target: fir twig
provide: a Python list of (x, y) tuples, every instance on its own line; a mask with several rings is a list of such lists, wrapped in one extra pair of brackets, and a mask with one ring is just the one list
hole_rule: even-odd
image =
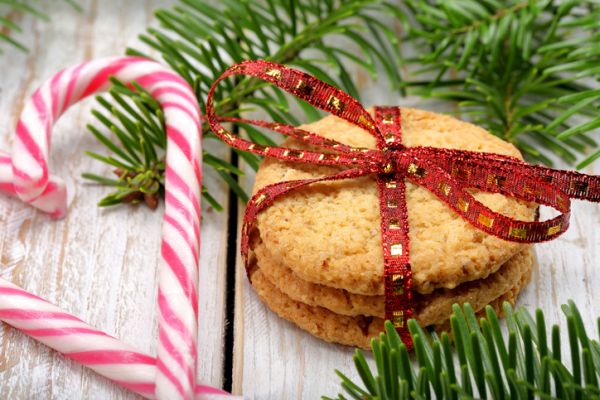
[(587, 135), (600, 128), (600, 91), (596, 82), (600, 71), (599, 31), (600, 3), (594, 0), (405, 0), (401, 17), (406, 32), (403, 40), (419, 50), (416, 56), (406, 62), (416, 72), (408, 86), (420, 95), (448, 100), (457, 104), (462, 115), (485, 127), (498, 136), (515, 144), (529, 160), (550, 164), (555, 156), (582, 169), (600, 156), (596, 141)]
[[(27, 52), (28, 48), (19, 40), (14, 37), (24, 33), (17, 20), (20, 14), (29, 15), (47, 22), (50, 20), (49, 16), (40, 9), (37, 2), (29, 0), (0, 0), (0, 43), (4, 42), (23, 51)], [(76, 10), (82, 10), (76, 0), (63, 0)], [(2, 48), (0, 48), (0, 55), (3, 54)]]
[[(370, 400), (427, 399), (434, 395), (438, 400), (465, 398), (522, 399), (540, 398), (545, 399), (600, 399), (600, 343), (587, 335), (581, 315), (573, 302), (562, 306), (568, 329), (570, 362), (564, 362), (564, 352), (560, 346), (560, 331), (557, 325), (552, 326), (550, 341), (547, 332), (543, 312), (538, 309), (533, 318), (524, 307), (514, 311), (508, 302), (503, 305), (508, 329), (506, 334), (501, 330), (496, 313), (488, 306), (485, 311), (486, 317), (478, 320), (472, 308), (467, 304), (462, 308), (455, 304), (450, 321), (454, 345), (450, 344), (450, 336), (444, 332), (439, 336), (434, 332), (424, 332), (415, 320), (410, 320), (409, 325), (414, 344), (415, 362), (411, 364), (408, 352), (390, 321), (386, 321), (386, 332), (371, 342), (376, 371), (372, 370), (361, 350), (356, 350), (354, 361), (361, 382), (354, 381), (336, 369), (336, 374), (340, 377), (342, 390), (353, 399)], [(345, 395), (339, 394), (337, 400), (345, 399)]]
[[(234, 63), (249, 59), (266, 59), (299, 67), (358, 96), (348, 70), (350, 63), (365, 70), (373, 77), (377, 77), (377, 65), (382, 65), (393, 87), (400, 88), (398, 43), (395, 34), (381, 19), (388, 18), (389, 10), (396, 7), (383, 0), (348, 0), (304, 1), (284, 0), (240, 1), (226, 0), (217, 5), (205, 0), (183, 0), (172, 9), (159, 9), (155, 14), (160, 23), (160, 28), (151, 28), (139, 38), (150, 48), (159, 52), (164, 61), (192, 85), (202, 106), (209, 88), (222, 71)], [(113, 133), (109, 137), (96, 128), (90, 127), (92, 134), (112, 153), (111, 157), (95, 155), (97, 159), (127, 172), (116, 180), (93, 179), (97, 182), (112, 186), (114, 190), (100, 205), (107, 205), (130, 199), (127, 194), (140, 189), (131, 177), (156, 172), (151, 178), (161, 186), (164, 179), (164, 148), (165, 136), (160, 106), (142, 90), (132, 91), (117, 81), (109, 95), (113, 101), (99, 99), (99, 108), (93, 112), (97, 122)], [(236, 116), (245, 111), (262, 110), (278, 122), (299, 124), (294, 105), (280, 91), (254, 79), (241, 79), (237, 81), (226, 81), (218, 88), (215, 99), (219, 114)], [(239, 197), (246, 201), (247, 196), (237, 182), (236, 175), (242, 174), (234, 166), (207, 152), (204, 159), (205, 166), (216, 169), (218, 174)], [(358, 47), (362, 54), (356, 54), (329, 44), (334, 37), (343, 38)], [(271, 139), (257, 130), (244, 125), (244, 133), (257, 142), (268, 143)], [(321, 115), (299, 99), (296, 104), (310, 122)], [(239, 152), (240, 156), (254, 169), (258, 166), (258, 158), (252, 154)], [(219, 207), (207, 190), (203, 190), (204, 198), (214, 206)], [(127, 54), (147, 56), (145, 52), (129, 48)], [(205, 139), (214, 137), (204, 125)]]

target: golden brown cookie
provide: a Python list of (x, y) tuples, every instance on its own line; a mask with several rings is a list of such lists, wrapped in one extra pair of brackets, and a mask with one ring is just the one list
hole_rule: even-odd
[[(427, 295), (414, 293), (415, 306), (420, 322), (426, 325), (436, 324), (446, 319), (454, 303), (469, 303), (478, 310), (519, 283), (522, 276), (532, 268), (532, 250), (528, 248), (510, 259), (495, 272), (481, 280), (466, 282), (453, 289), (438, 289)], [(282, 292), (292, 299), (313, 306), (320, 306), (340, 315), (356, 316), (360, 315), (384, 317), (384, 295), (368, 296), (351, 293), (347, 291), (306, 281), (300, 278), (289, 268), (274, 261), (263, 243), (255, 247), (256, 259), (263, 275)]]
[[(364, 295), (383, 295), (383, 258), (380, 233), (380, 213), (375, 178), (370, 176), (347, 181), (317, 184), (300, 189), (278, 199), (258, 216), (256, 225), (258, 233), (255, 243), (264, 242), (274, 261), (288, 267), (303, 280)], [(486, 278), (513, 256), (524, 249), (524, 245), (505, 241), (482, 232), (470, 225), (426, 189), (407, 183), (407, 202), (410, 231), (410, 255), (413, 274), (413, 290), (426, 295), (437, 288), (453, 288), (464, 282)], [(451, 117), (421, 110), (402, 108), (403, 142), (410, 147), (419, 145), (491, 152), (520, 157), (517, 148), (487, 133), (484, 129)], [(283, 162), (275, 159), (265, 159), (258, 171), (254, 191), (268, 184), (288, 180), (311, 178), (336, 172), (334, 168)], [(331, 116), (302, 128), (350, 145), (374, 148), (375, 140), (365, 131), (338, 118)], [(535, 205), (507, 198), (499, 194), (475, 192), (475, 197), (493, 210), (523, 220), (534, 220)], [(305, 146), (288, 138), (284, 145), (300, 148)]]
[[(351, 316), (339, 315), (322, 307), (309, 305), (292, 299), (281, 291), (267, 279), (261, 270), (258, 264), (251, 269), (252, 285), (263, 302), (273, 311), (283, 318), (294, 323), (302, 329), (326, 341), (365, 348), (369, 348), (371, 339), (379, 334), (383, 329), (383, 319), (377, 317)], [(533, 263), (533, 259), (530, 251), (526, 250), (524, 256), (518, 256), (523, 264), (522, 273), (517, 283), (495, 299), (488, 303), (500, 314), (502, 302), (507, 301), (514, 304), (519, 293), (529, 280)], [(447, 320), (451, 312), (450, 308), (445, 318), (438, 323), (440, 327), (447, 328)], [(420, 311), (416, 310), (415, 318), (424, 326), (422, 318), (430, 318), (421, 315)], [(482, 310), (486, 304), (473, 308), (476, 312)]]

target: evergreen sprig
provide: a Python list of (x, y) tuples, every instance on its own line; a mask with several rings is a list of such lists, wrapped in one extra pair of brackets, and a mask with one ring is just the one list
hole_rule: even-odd
[[(18, 35), (24, 33), (21, 27), (15, 20), (20, 14), (29, 15), (47, 22), (50, 20), (49, 16), (39, 8), (37, 2), (29, 0), (0, 0), (0, 42), (4, 42), (21, 50), (27, 52), (28, 49), (22, 42), (15, 38), (15, 34)], [(80, 7), (76, 0), (63, 0), (70, 4), (75, 9), (80, 10)], [(0, 48), (0, 55), (3, 54), (2, 48)]]
[[(395, 18), (398, 8), (384, 0), (322, 0), (306, 1), (284, 0), (242, 1), (226, 0), (215, 6), (204, 0), (183, 0), (172, 9), (160, 9), (155, 14), (160, 24), (160, 28), (150, 28), (140, 38), (148, 46), (159, 53), (165, 62), (191, 84), (203, 108), (208, 90), (217, 77), (232, 64), (249, 59), (265, 59), (301, 68), (323, 80), (342, 88), (354, 96), (359, 97), (348, 67), (354, 65), (368, 72), (374, 80), (381, 66), (394, 88), (400, 89), (399, 48), (396, 35), (385, 22), (385, 18)], [(102, 184), (113, 186), (114, 192), (101, 201), (99, 205), (111, 205), (123, 202), (140, 202), (147, 197), (147, 186), (160, 195), (164, 177), (164, 129), (161, 111), (154, 100), (141, 91), (132, 91), (119, 84), (111, 92), (112, 101), (102, 100), (94, 114), (98, 124), (106, 126), (113, 134), (111, 138), (90, 125), (90, 131), (113, 154), (107, 157), (96, 153), (92, 156), (117, 169), (115, 179), (88, 174), (83, 175)], [(299, 124), (294, 108), (302, 109), (308, 121), (319, 119), (320, 114), (300, 99), (292, 103), (279, 90), (254, 79), (240, 79), (224, 82), (218, 89), (215, 97), (218, 114), (234, 116), (246, 111), (261, 110), (280, 123)], [(219, 175), (240, 198), (247, 201), (247, 195), (237, 182), (236, 175), (243, 173), (238, 168), (210, 153), (204, 153), (204, 164), (216, 170)], [(273, 144), (272, 139), (250, 126), (243, 126), (244, 134), (260, 144)], [(252, 168), (257, 168), (259, 159), (250, 153), (237, 152)], [(334, 37), (360, 49), (356, 54), (330, 42)], [(203, 196), (215, 207), (221, 208), (205, 189)], [(144, 51), (127, 49), (129, 55), (148, 56)], [(204, 125), (204, 138), (215, 138)]]
[(517, 145), (528, 159), (552, 165), (552, 156), (557, 156), (569, 163), (577, 163), (577, 168), (583, 168), (600, 156), (596, 141), (587, 135), (600, 127), (600, 91), (597, 83), (600, 70), (600, 23), (600, 2), (593, 0), (404, 0), (403, 5), (404, 15), (402, 19), (406, 32), (403, 40), (409, 42), (416, 51), (416, 56), (405, 61), (415, 73), (409, 84), (418, 94), (456, 102), (462, 115), (485, 127), (498, 136)]
[[(497, 315), (489, 305), (485, 311), (486, 317), (478, 319), (471, 306), (465, 303), (464, 308), (454, 305), (451, 320), (451, 336), (444, 332), (439, 336), (434, 332), (425, 332), (414, 319), (409, 321), (409, 327), (414, 343), (415, 358), (413, 362), (392, 324), (386, 320), (386, 333), (371, 342), (375, 366), (374, 372), (368, 364), (362, 350), (357, 350), (354, 357), (355, 365), (362, 382), (355, 382), (337, 370), (344, 393), (352, 399), (368, 400), (429, 399), (463, 399), (482, 398), (505, 399), (552, 399), (600, 399), (600, 343), (587, 335), (581, 315), (574, 303), (570, 302), (561, 307), (566, 318), (569, 350), (561, 349), (561, 333), (557, 324), (551, 327), (549, 336), (543, 312), (538, 309), (533, 317), (523, 306), (515, 311), (508, 303), (503, 304), (508, 333), (503, 333)], [(348, 399), (343, 394), (339, 394), (337, 400)], [(600, 333), (600, 317), (597, 322)]]

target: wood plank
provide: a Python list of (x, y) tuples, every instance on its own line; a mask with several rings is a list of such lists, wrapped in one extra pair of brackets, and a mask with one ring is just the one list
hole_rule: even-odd
[[(51, 170), (67, 180), (70, 206), (68, 216), (60, 221), (54, 221), (15, 200), (0, 197), (0, 275), (72, 312), (93, 325), (137, 346), (141, 350), (155, 354), (157, 336), (156, 303), (156, 270), (159, 253), (162, 207), (153, 212), (144, 207), (100, 209), (94, 204), (108, 192), (106, 188), (90, 184), (80, 177), (82, 172), (107, 173), (105, 166), (84, 155), (84, 149), (105, 152), (85, 129), (85, 124), (91, 121), (89, 110), (95, 102), (89, 100), (67, 113), (56, 125), (52, 149)], [(10, 63), (0, 78), (1, 148), (8, 148), (23, 100), (44, 80), (63, 67), (89, 58), (123, 54), (125, 47), (140, 43), (136, 37), (153, 20), (152, 11), (158, 7), (170, 5), (175, 0), (149, 0), (142, 2), (130, 2), (89, 0), (81, 2), (83, 13), (79, 15), (62, 2), (46, 4), (46, 10), (53, 20), (49, 24), (25, 18), (23, 40), (32, 49), (29, 55), (10, 49), (0, 59), (1, 63)], [(50, 350), (2, 323), (0, 332), (0, 398), (66, 398), (131, 399), (136, 397)], [(218, 213), (203, 206), (200, 298), (199, 381), (220, 386), (222, 381), (225, 291), (225, 262), (227, 223), (227, 213)], [(227, 209), (227, 192), (220, 181), (208, 173), (205, 182)]]
[[(333, 371), (337, 368), (352, 378), (358, 378), (352, 360), (354, 349), (348, 347), (330, 344), (315, 338), (270, 311), (257, 297), (246, 278), (241, 262), (238, 258), (236, 291), (234, 366), (234, 392), (252, 399), (314, 399), (324, 395), (333, 396), (340, 392), (339, 380)], [(589, 203), (575, 202), (570, 230), (560, 239), (536, 246), (538, 265), (534, 271), (532, 282), (521, 294), (519, 303), (532, 311), (538, 306), (546, 312), (547, 323), (556, 323), (562, 319), (560, 305), (572, 298), (580, 308), (588, 329), (596, 336), (596, 318), (600, 313), (600, 272), (597, 257), (600, 246), (600, 235), (595, 227), (600, 223), (600, 207)], [(449, 112), (448, 105), (416, 98), (402, 98), (390, 92), (385, 80), (372, 85), (364, 72), (355, 72), (353, 76), (362, 95), (362, 101), (364, 105), (393, 104)], [(251, 173), (245, 182), (246, 187), (251, 188), (253, 179)], [(566, 334), (566, 325), (560, 321), (561, 329)], [(569, 344), (563, 335), (563, 348)], [(600, 172), (600, 167), (585, 172)], [(238, 222), (243, 214), (242, 204)], [(542, 216), (548, 216), (549, 212), (543, 211)]]

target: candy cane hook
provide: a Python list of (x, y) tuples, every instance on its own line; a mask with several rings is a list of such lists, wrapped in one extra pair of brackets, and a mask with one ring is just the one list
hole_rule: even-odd
[[(150, 398), (154, 391), (158, 399), (190, 399), (216, 390), (196, 385), (198, 265), (200, 238), (201, 143), (199, 107), (192, 89), (181, 77), (158, 63), (138, 57), (116, 57), (86, 62), (61, 71), (36, 90), (25, 106), (17, 127), (12, 154), (0, 152), (0, 191), (13, 195), (54, 217), (62, 217), (66, 211), (66, 190), (63, 180), (48, 173), (51, 126), (69, 106), (92, 94), (106, 90), (110, 85), (109, 77), (113, 76), (127, 83), (136, 81), (158, 100), (164, 110), (168, 143), (166, 156), (165, 211), (162, 228), (161, 259), (159, 269), (159, 342), (156, 360), (91, 327), (6, 281), (0, 281), (0, 318), (28, 334), (118, 383)], [(77, 349), (78, 356), (73, 356), (73, 348)], [(150, 377), (155, 374), (155, 386)], [(115, 375), (115, 371), (129, 372)]]

